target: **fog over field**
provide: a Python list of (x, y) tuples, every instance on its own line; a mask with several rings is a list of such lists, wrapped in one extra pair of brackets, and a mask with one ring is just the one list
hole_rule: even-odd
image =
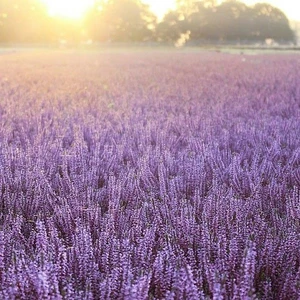
[(295, 54), (267, 54), (245, 55), (192, 50), (161, 50), (55, 50), (0, 51), (0, 299), (261, 299), (300, 299), (300, 286), (300, 56)]

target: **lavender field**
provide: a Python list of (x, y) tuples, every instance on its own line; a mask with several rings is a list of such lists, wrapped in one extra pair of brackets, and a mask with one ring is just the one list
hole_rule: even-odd
[(150, 299), (300, 299), (300, 55), (239, 55), (191, 51), (123, 51), (81, 52), (69, 51), (48, 51), (18, 52), (0, 56), (0, 299)]

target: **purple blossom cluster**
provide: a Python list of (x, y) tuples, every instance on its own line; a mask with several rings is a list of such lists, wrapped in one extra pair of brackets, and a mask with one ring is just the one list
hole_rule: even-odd
[(266, 55), (246, 56), (206, 52), (126, 51), (109, 52), (56, 52), (16, 53), (0, 57), (0, 299), (7, 299), (266, 299), (300, 299), (300, 57), (295, 55)]

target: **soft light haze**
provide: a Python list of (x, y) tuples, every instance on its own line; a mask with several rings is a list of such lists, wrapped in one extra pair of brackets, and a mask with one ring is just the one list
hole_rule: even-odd
[(46, 5), (48, 9), (50, 15), (54, 16), (59, 17), (74, 19), (80, 19), (89, 8), (93, 5), (94, 1), (95, 0), (42, 0)]
[[(76, 19), (81, 18), (94, 1), (92, 0), (42, 0), (47, 6), (50, 14), (55, 16), (71, 18)], [(265, 2), (277, 7), (283, 11), (287, 16), (291, 20), (300, 20), (300, 4), (297, 4), (295, 0), (263, 0), (259, 1), (255, 0), (244, 0), (240, 2), (244, 2), (248, 5), (252, 5), (259, 2)], [(153, 12), (157, 15), (159, 19), (162, 19), (164, 15), (168, 10), (175, 9), (176, 5), (176, 0), (143, 0), (144, 3), (148, 4)]]
[(249, 0), (242, 1), (249, 5), (251, 5), (259, 2), (263, 2), (268, 3), (282, 10), (290, 20), (296, 20), (300, 21), (300, 5), (299, 1), (295, 0), (267, 0), (265, 1)]
[[(290, 20), (299, 20), (300, 22), (300, 3), (297, 2), (299, 1), (293, 0), (263, 0), (259, 1), (255, 0), (243, 0), (245, 1), (240, 1), (248, 5), (251, 5), (259, 2), (263, 2), (268, 3), (279, 8), (280, 9), (285, 13)], [(149, 4), (152, 10), (157, 14), (159, 18), (162, 18), (164, 14), (165, 13), (169, 10), (175, 8), (175, 6), (176, 0), (144, 0), (145, 3)]]
[(152, 11), (157, 15), (159, 19), (162, 19), (164, 15), (168, 10), (175, 9), (176, 7), (176, 0), (144, 0), (143, 2), (149, 5)]

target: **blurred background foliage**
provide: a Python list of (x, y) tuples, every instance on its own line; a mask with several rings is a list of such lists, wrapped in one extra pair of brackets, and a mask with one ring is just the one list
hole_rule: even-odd
[(233, 0), (225, 1), (219, 4), (214, 0), (195, 1), (191, 0), (177, 0), (176, 9), (166, 13), (161, 21), (151, 11), (149, 7), (140, 0), (96, 0), (93, 7), (79, 20), (75, 20), (50, 16), (45, 5), (39, 0), (0, 0), (0, 43), (56, 43), (63, 40), (69, 43), (98, 42), (159, 42), (167, 44), (173, 44), (182, 39), (192, 44), (205, 43), (214, 43), (231, 42), (244, 44), (264, 41), (271, 39), (279, 43), (295, 43), (295, 34), (291, 27), (287, 18), (281, 10), (269, 4), (259, 3), (252, 6), (248, 6), (242, 2)]

